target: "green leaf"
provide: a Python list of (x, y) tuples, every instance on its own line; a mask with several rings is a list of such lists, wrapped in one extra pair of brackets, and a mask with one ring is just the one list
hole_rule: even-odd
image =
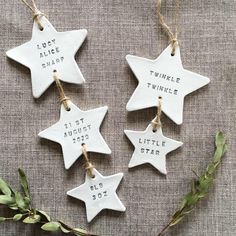
[(17, 205), (12, 205), (7, 207), (11, 208), (10, 209), (14, 210), (18, 210), (18, 209)]
[(181, 210), (186, 206), (187, 202), (188, 201), (184, 198), (180, 204), (180, 210)]
[(70, 226), (66, 224), (62, 221), (57, 221), (59, 222), (61, 226), (60, 227), (62, 232), (67, 233), (74, 231), (73, 230)]
[(66, 229), (66, 228), (61, 225), (60, 224), (60, 228), (63, 233), (67, 233), (66, 234), (71, 232), (71, 230)]
[(2, 193), (6, 195), (11, 196), (11, 191), (9, 187), (6, 182), (2, 179), (0, 177), (0, 189)]
[(176, 211), (174, 215), (172, 216), (172, 220), (180, 216), (182, 211), (181, 210), (177, 210), (179, 211)]
[(19, 174), (20, 178), (20, 182), (26, 196), (30, 199), (30, 194), (28, 182), (27, 178), (23, 170), (22, 169), (18, 169)]
[(206, 192), (204, 193), (199, 193), (198, 196), (199, 198), (203, 198), (209, 193)]
[(191, 189), (191, 191), (194, 195), (196, 192), (196, 181), (194, 179), (192, 182)]
[(183, 204), (185, 202), (184, 206), (185, 205), (186, 207), (188, 203), (188, 199), (192, 196), (192, 192), (188, 192), (190, 193), (186, 194), (182, 201)]
[(5, 217), (0, 217), (0, 223), (4, 222), (6, 219)]
[(23, 222), (27, 224), (33, 224), (37, 223), (41, 220), (41, 216), (39, 215), (31, 215), (33, 216), (29, 216), (24, 219)]
[(194, 207), (191, 208), (182, 212), (182, 214), (183, 216), (190, 213), (194, 210)]
[(188, 206), (193, 205), (197, 203), (199, 199), (197, 194), (192, 194), (194, 195), (190, 195), (186, 198)]
[(201, 190), (201, 192), (205, 192), (204, 193), (208, 191), (213, 182), (213, 178), (211, 177), (209, 177), (200, 181), (199, 186)]
[(23, 197), (21, 194), (22, 193), (16, 192), (15, 193), (15, 197), (16, 203), (19, 209), (26, 211), (27, 210), (27, 206), (28, 206)]
[(216, 136), (215, 143), (215, 144), (217, 148), (214, 155), (214, 162), (218, 162), (217, 163), (221, 161), (221, 159), (227, 150), (226, 138), (225, 137), (223, 133), (222, 132), (218, 132)]
[(225, 148), (221, 147), (218, 147), (215, 152), (214, 157), (214, 162), (216, 163), (220, 162), (223, 155), (222, 156), (223, 150)]
[(8, 205), (9, 208), (13, 210), (18, 210), (18, 206), (17, 206), (16, 202), (13, 203)]
[(179, 223), (184, 217), (184, 215), (182, 216), (180, 216), (172, 221), (170, 225), (171, 227)]
[(49, 222), (47, 223), (46, 223), (40, 228), (44, 230), (44, 231), (48, 231), (53, 232), (58, 231), (61, 225), (60, 223), (56, 222)]
[(85, 236), (90, 235), (86, 230), (78, 228), (74, 228), (73, 231), (75, 234), (75, 235), (80, 236)]
[(45, 212), (41, 210), (36, 210), (37, 212), (43, 216), (49, 221), (51, 221), (51, 219), (49, 215)]
[(16, 214), (13, 218), (14, 221), (18, 221), (22, 219), (21, 218), (24, 216), (21, 214)]
[(228, 148), (228, 145), (226, 143), (223, 147), (222, 155), (223, 155), (227, 152)]
[(6, 195), (0, 195), (0, 204), (9, 205), (15, 203), (15, 201), (13, 197)]
[(225, 145), (226, 141), (226, 139), (223, 133), (220, 131), (221, 132), (217, 132), (215, 140), (215, 143), (217, 147), (220, 146), (221, 146)]
[(24, 197), (24, 201), (27, 207), (28, 208), (31, 202), (31, 201), (28, 197)]
[(210, 163), (212, 164), (209, 164), (207, 168), (207, 172), (211, 175), (215, 172), (215, 168), (216, 168), (214, 163)]

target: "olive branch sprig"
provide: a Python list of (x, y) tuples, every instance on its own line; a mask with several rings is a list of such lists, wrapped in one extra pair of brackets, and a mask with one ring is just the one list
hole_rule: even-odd
[(181, 203), (179, 208), (173, 215), (170, 221), (162, 230), (157, 236), (161, 236), (165, 235), (168, 230), (172, 227), (177, 224), (186, 216), (191, 212), (193, 211), (199, 201), (207, 195), (212, 184), (213, 186), (215, 173), (219, 164), (220, 164), (223, 156), (227, 150), (226, 138), (222, 132), (218, 132), (216, 135), (215, 140), (215, 144), (216, 148), (214, 156), (212, 161), (207, 167), (205, 172), (200, 176), (199, 176), (194, 172), (197, 177), (197, 178), (193, 180), (191, 188), (191, 191), (187, 194), (186, 194)]
[(53, 232), (57, 231), (61, 231), (66, 234), (72, 234), (78, 236), (96, 236), (87, 232), (87, 231), (80, 228), (74, 228), (70, 226), (59, 220), (57, 221), (52, 220), (51, 218), (45, 211), (33, 208), (31, 204), (32, 202), (30, 194), (29, 186), (27, 178), (23, 170), (22, 169), (18, 169), (20, 179), (20, 183), (22, 188), (22, 193), (18, 191), (14, 191), (4, 180), (0, 178), (0, 205), (4, 205), (11, 209), (11, 210), (16, 211), (15, 215), (11, 217), (0, 217), (0, 223), (10, 220), (15, 221), (21, 221), (26, 224), (34, 224), (38, 223), (41, 224), (41, 229), (45, 231)]

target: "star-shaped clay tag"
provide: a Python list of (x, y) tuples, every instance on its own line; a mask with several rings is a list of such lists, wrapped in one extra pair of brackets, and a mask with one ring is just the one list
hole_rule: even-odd
[(71, 196), (80, 200), (84, 201), (86, 206), (87, 220), (89, 222), (100, 212), (104, 209), (108, 209), (125, 212), (123, 211), (127, 210), (118, 197), (116, 193), (117, 187), (119, 186), (120, 182), (123, 177), (123, 173), (120, 173), (108, 176), (104, 176), (99, 173), (96, 169), (93, 169), (94, 178), (92, 178), (86, 173), (85, 183), (76, 188), (73, 189), (67, 192), (67, 195)]
[(137, 87), (127, 104), (126, 109), (130, 111), (142, 109), (157, 106), (157, 98), (162, 96), (162, 109), (165, 114), (177, 124), (182, 124), (183, 120), (183, 111), (184, 97), (188, 94), (204, 86), (210, 82), (209, 78), (197, 74), (184, 69), (182, 65), (179, 46), (177, 48), (174, 56), (171, 55), (172, 51), (172, 47), (170, 44), (157, 59), (153, 60), (135, 56), (129, 55), (126, 56), (127, 61), (132, 70), (139, 82)]
[(39, 29), (38, 24), (34, 21), (32, 36), (30, 41), (22, 45), (12, 49), (6, 52), (8, 57), (16, 61), (29, 68), (31, 72), (32, 88), (34, 98), (39, 98), (54, 81), (53, 76), (53, 71), (57, 71), (62, 81), (70, 83), (79, 84), (84, 82), (83, 76), (74, 58), (75, 55), (85, 39), (87, 35), (87, 31), (86, 29), (63, 32), (57, 32), (50, 22), (44, 16), (39, 19), (44, 29), (42, 30)]
[(135, 150), (129, 163), (129, 168), (130, 168), (147, 163), (149, 163), (163, 174), (167, 174), (166, 165), (166, 154), (174, 150), (183, 145), (183, 143), (166, 137), (163, 135), (161, 127), (154, 131), (152, 125), (150, 124), (145, 131), (134, 131), (126, 130), (124, 131), (126, 135), (135, 147)]
[(103, 138), (99, 130), (104, 117), (107, 112), (108, 108), (107, 106), (102, 107), (91, 110), (85, 111), (80, 110), (79, 108), (70, 101), (68, 101), (69, 109), (71, 110), (67, 111), (62, 104), (61, 109), (60, 119), (57, 123), (46, 129), (38, 134), (42, 138), (44, 138), (58, 143), (62, 146), (65, 168), (69, 169), (72, 165), (82, 154), (81, 145), (85, 144), (88, 152), (94, 152), (108, 154), (112, 153), (110, 149)]

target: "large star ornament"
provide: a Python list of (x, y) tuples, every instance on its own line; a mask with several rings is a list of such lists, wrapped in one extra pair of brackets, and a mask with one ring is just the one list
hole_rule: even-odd
[(149, 163), (163, 174), (167, 174), (166, 165), (166, 155), (170, 152), (174, 150), (183, 145), (183, 143), (163, 136), (161, 127), (154, 132), (151, 123), (145, 131), (136, 131), (126, 130), (124, 131), (126, 135), (135, 147), (135, 150), (129, 163), (128, 167), (130, 168), (147, 163)]
[(157, 106), (158, 97), (162, 97), (162, 109), (165, 114), (177, 124), (182, 124), (183, 120), (183, 111), (184, 97), (188, 94), (204, 86), (210, 82), (209, 78), (197, 74), (184, 69), (181, 60), (179, 47), (177, 47), (174, 57), (171, 55), (172, 49), (170, 44), (157, 59), (153, 60), (135, 56), (129, 55), (126, 56), (127, 62), (138, 80), (139, 84), (128, 102), (126, 107), (128, 111), (137, 110)]
[(104, 209), (109, 209), (124, 212), (126, 209), (116, 194), (116, 190), (119, 185), (121, 180), (123, 177), (123, 173), (120, 173), (109, 176), (104, 176), (99, 173), (96, 169), (93, 169), (94, 178), (92, 178), (86, 173), (85, 183), (78, 187), (67, 192), (68, 195), (78, 199), (84, 201), (86, 206), (87, 221), (89, 222), (100, 212)]
[(60, 119), (57, 123), (46, 129), (38, 134), (42, 138), (44, 138), (58, 143), (61, 145), (63, 153), (65, 168), (69, 169), (72, 165), (82, 154), (81, 145), (86, 144), (87, 152), (94, 152), (108, 154), (112, 153), (110, 149), (103, 138), (99, 130), (101, 124), (108, 109), (107, 106), (102, 107), (91, 110), (85, 111), (80, 110), (79, 108), (70, 101), (69, 102), (70, 111), (66, 110), (62, 104), (61, 106)]
[(54, 81), (53, 76), (53, 71), (56, 70), (60, 76), (61, 80), (69, 83), (80, 84), (84, 82), (83, 76), (74, 58), (76, 53), (82, 44), (86, 37), (87, 33), (86, 29), (63, 32), (57, 32), (50, 22), (44, 17), (40, 19), (44, 29), (40, 30), (37, 23), (35, 21), (33, 26), (32, 37), (30, 41), (22, 45), (12, 49), (6, 52), (8, 57), (16, 61), (29, 68), (31, 72), (32, 88), (34, 98), (39, 98)]

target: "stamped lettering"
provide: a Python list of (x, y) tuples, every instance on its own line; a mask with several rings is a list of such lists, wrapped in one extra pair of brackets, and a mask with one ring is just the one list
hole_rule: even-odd
[[(175, 77), (162, 73), (156, 71), (150, 70), (149, 75), (151, 79), (152, 83), (150, 82), (147, 83), (147, 88), (153, 90), (159, 91), (164, 93), (174, 95), (178, 95), (178, 89), (175, 85), (180, 84), (181, 79), (177, 77)], [(165, 84), (162, 82), (165, 82), (166, 86), (162, 86), (161, 84)]]
[(139, 138), (139, 142), (138, 142), (140, 147), (139, 152), (142, 154), (144, 154), (152, 156), (152, 157), (159, 156), (160, 154), (161, 147), (165, 147), (166, 143), (166, 141), (159, 139), (161, 140), (157, 140), (152, 138)]
[(92, 185), (90, 186), (90, 190), (92, 193), (92, 200), (99, 200), (103, 198), (108, 197), (108, 191), (104, 189), (104, 187), (103, 183), (99, 183), (99, 184)]
[(166, 155), (170, 152), (180, 147), (183, 143), (169, 138), (165, 137), (162, 132), (162, 128), (160, 126), (154, 133), (152, 124), (149, 124), (145, 131), (137, 131), (125, 130), (125, 133), (130, 140), (134, 144), (135, 150), (129, 163), (129, 168), (130, 168), (147, 163), (151, 164), (153, 166), (157, 169), (162, 173), (165, 174), (167, 173), (166, 168)]
[(57, 44), (57, 42), (55, 38), (54, 37), (53, 39), (46, 41), (40, 43), (36, 45), (36, 50), (37, 48), (39, 58), (43, 69), (54, 66), (57, 64), (62, 63), (64, 60), (64, 56), (62, 55), (60, 47)]
[(84, 141), (89, 140), (89, 132), (91, 129), (92, 125), (86, 123), (86, 119), (84, 118), (80, 118), (80, 119), (73, 121), (65, 123), (64, 124), (64, 133), (63, 137), (66, 139), (70, 139), (73, 144), (76, 144), (86, 142)]
[(87, 217), (88, 223), (100, 212), (104, 209), (113, 209), (117, 211), (125, 211), (125, 207), (120, 200), (116, 194), (116, 190), (123, 176), (123, 173), (120, 173), (108, 176), (104, 176), (99, 173), (94, 167), (93, 170), (94, 178), (91, 178), (87, 173), (86, 176), (85, 183), (67, 192), (68, 195), (81, 200), (85, 202), (86, 208)]

